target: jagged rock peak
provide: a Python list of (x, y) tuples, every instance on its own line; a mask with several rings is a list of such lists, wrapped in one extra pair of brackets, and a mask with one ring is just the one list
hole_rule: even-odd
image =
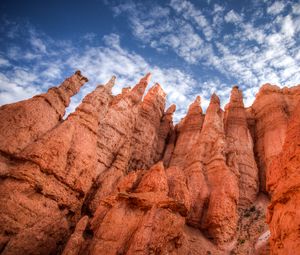
[(77, 70), (75, 73), (75, 75), (79, 76), (78, 77), (86, 82), (88, 82), (88, 78), (82, 75), (80, 70)]
[(256, 101), (261, 97), (265, 95), (268, 95), (274, 93), (281, 93), (282, 90), (281, 90), (279, 86), (270, 84), (271, 83), (265, 83), (267, 84), (263, 84), (260, 88), (258, 92), (255, 97), (255, 101)]
[(207, 116), (208, 115), (213, 114), (215, 112), (220, 112), (221, 108), (220, 107), (220, 100), (218, 96), (214, 93), (213, 93), (211, 97), (209, 105), (206, 112), (206, 118)]
[(163, 192), (167, 193), (168, 191), (168, 186), (167, 179), (163, 163), (162, 161), (159, 161), (149, 169), (143, 177), (137, 188), (136, 192)]
[(152, 94), (156, 94), (163, 97), (166, 97), (166, 94), (159, 83), (155, 83), (149, 90), (149, 93)]
[(216, 93), (213, 93), (211, 97), (210, 104), (216, 104), (220, 105), (220, 100)]
[(197, 96), (194, 102), (190, 104), (187, 115), (202, 113), (201, 102), (201, 97), (199, 96)]
[(105, 84), (105, 87), (109, 90), (111, 90), (115, 84), (116, 76), (113, 75), (109, 81)]
[(234, 104), (235, 105), (240, 106), (244, 106), (243, 101), (243, 96), (242, 92), (236, 84), (235, 87), (234, 85), (231, 91), (230, 101), (230, 105)]
[(62, 94), (62, 99), (63, 97), (65, 106), (68, 106), (70, 102), (70, 97), (71, 97), (77, 93), (78, 93), (80, 89), (83, 85), (84, 83), (88, 82), (88, 79), (82, 75), (80, 71), (76, 71), (73, 75), (64, 80), (64, 81), (58, 88), (54, 87), (51, 88), (47, 91), (55, 90)]
[(176, 106), (177, 105), (173, 104), (172, 105), (171, 104), (167, 110), (166, 109), (165, 115), (169, 115), (167, 114), (172, 115), (173, 115), (173, 114), (176, 110)]
[(132, 100), (137, 103), (137, 102), (141, 101), (142, 98), (144, 94), (145, 90), (147, 86), (150, 81), (151, 75), (151, 73), (147, 73), (139, 82), (139, 83), (135, 85), (131, 91), (130, 90)]

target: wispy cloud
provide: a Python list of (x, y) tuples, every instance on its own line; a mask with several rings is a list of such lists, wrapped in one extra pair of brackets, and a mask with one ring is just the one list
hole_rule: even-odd
[[(152, 1), (154, 2), (125, 1), (121, 2), (105, 1), (111, 8), (115, 19), (125, 19), (129, 24), (129, 29), (140, 47), (135, 51), (125, 43), (128, 37), (117, 30), (102, 37), (92, 32), (84, 34), (76, 41), (55, 40), (27, 23), (22, 26), (15, 22), (5, 21), (0, 29), (1, 36), (0, 41), (5, 39), (5, 46), (0, 51), (0, 105), (29, 97), (38, 92), (44, 91), (50, 86), (57, 84), (76, 69), (80, 69), (91, 80), (84, 87), (79, 95), (74, 98), (70, 109), (74, 109), (84, 95), (92, 90), (96, 84), (106, 82), (113, 74), (117, 76), (117, 85), (114, 89), (114, 93), (119, 93), (122, 87), (134, 85), (140, 77), (149, 71), (153, 73), (152, 83), (159, 82), (168, 94), (168, 104), (177, 103), (176, 120), (183, 116), (188, 106), (198, 94), (202, 96), (202, 105), (205, 110), (213, 91), (220, 95), (223, 106), (227, 101), (233, 84), (238, 84), (244, 90), (245, 105), (250, 106), (261, 84), (268, 82), (282, 86), (291, 86), (299, 83), (300, 47), (298, 35), (300, 31), (300, 3), (276, 1), (270, 2), (252, 1), (247, 8), (238, 9), (228, 4), (205, 3), (206, 7), (202, 9), (196, 1), (184, 0), (171, 0), (167, 2)], [(168, 64), (161, 61), (157, 63), (141, 51), (141, 47), (146, 51), (150, 49), (161, 60), (168, 57)]]
[(233, 10), (230, 10), (225, 16), (225, 18), (224, 18), (226, 22), (233, 23), (239, 23), (243, 21), (242, 17), (237, 13)]
[(284, 10), (285, 6), (285, 3), (282, 1), (275, 1), (273, 4), (268, 7), (267, 8), (267, 13), (269, 14), (276, 15), (280, 13)]
[[(141, 5), (130, 2), (124, 5), (117, 5), (112, 7), (117, 15), (124, 14), (129, 19), (133, 34), (140, 40), (159, 51), (171, 50), (188, 63), (199, 67), (199, 69), (205, 67), (222, 79), (240, 83), (245, 87), (257, 86), (265, 82), (279, 83), (279, 85), (292, 85), (298, 82), (299, 76), (294, 71), (299, 62), (296, 55), (300, 48), (299, 44), (296, 40), (295, 35), (300, 29), (300, 20), (297, 16), (300, 9), (299, 4), (288, 2), (276, 1), (270, 4), (266, 3), (260, 3), (260, 8), (250, 7), (239, 12), (224, 5), (210, 4), (206, 9), (202, 10), (189, 0), (172, 0), (161, 8), (158, 17), (153, 14), (159, 8), (156, 2), (149, 6)], [(265, 18), (264, 12), (272, 15)], [(275, 21), (273, 15), (276, 16)]]
[[(79, 94), (72, 99), (72, 103), (67, 111), (72, 112), (84, 96), (95, 88), (97, 84), (104, 83), (113, 75), (117, 75), (117, 83), (113, 91), (115, 94), (120, 92), (122, 87), (133, 86), (143, 76), (149, 71), (153, 73), (152, 83), (159, 82), (168, 95), (168, 104), (176, 103), (178, 107), (176, 115), (176, 120), (182, 117), (189, 103), (193, 100), (195, 87), (197, 86), (197, 82), (191, 75), (176, 68), (163, 68), (149, 63), (141, 56), (122, 47), (119, 35), (115, 34), (111, 34), (104, 36), (100, 45), (94, 46), (86, 46), (84, 51), (72, 44), (68, 46), (76, 50), (66, 54), (65, 47), (55, 47), (51, 38), (36, 32), (38, 36), (40, 45), (44, 45), (45, 51), (36, 48), (38, 44), (30, 44), (30, 47), (26, 47), (27, 53), (22, 55), (16, 54), (24, 49), (20, 48), (8, 47), (6, 54), (13, 61), (18, 60), (18, 64), (9, 69), (0, 69), (0, 104), (5, 104), (28, 98), (47, 89), (51, 86), (55, 85), (62, 81), (66, 76), (78, 69), (89, 78), (89, 83), (84, 86)], [(31, 42), (31, 33), (23, 34), (23, 40), (27, 39)], [(9, 65), (9, 60), (3, 59), (2, 66)], [(60, 44), (64, 46), (64, 43), (55, 41), (55, 45)]]

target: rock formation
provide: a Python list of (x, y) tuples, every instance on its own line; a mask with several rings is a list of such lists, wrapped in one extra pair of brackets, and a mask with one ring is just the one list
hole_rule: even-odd
[(144, 94), (150, 80), (150, 74), (145, 75), (133, 88), (124, 88), (120, 95), (112, 95), (111, 90), (115, 81), (115, 76), (106, 84), (97, 86), (67, 118), (63, 120), (65, 109), (73, 96), (87, 80), (78, 71), (59, 86), (49, 89), (47, 93), (36, 96), (31, 99), (0, 107), (0, 254), (59, 254), (68, 255), (99, 254), (235, 254), (298, 254), (300, 240), (299, 236), (300, 166), (300, 86), (282, 89), (270, 84), (263, 85), (251, 107), (244, 108), (242, 93), (237, 86), (233, 87), (229, 103), (222, 111), (218, 96), (213, 94), (205, 115), (201, 107), (201, 99), (198, 95), (189, 108), (186, 116), (174, 127), (172, 119), (176, 106), (171, 104), (166, 110), (166, 94), (157, 82)]
[(246, 112), (244, 106), (242, 93), (236, 85), (232, 90), (229, 104), (225, 108), (225, 114), (224, 118), (227, 146), (226, 156), (227, 160), (227, 164), (236, 175), (239, 181), (239, 207), (249, 207), (255, 200), (257, 196), (259, 185), (258, 171), (253, 151), (253, 141), (249, 129), (248, 129)]
[(271, 195), (271, 203), (268, 208), (269, 212), (267, 220), (270, 225), (271, 236), (270, 243), (273, 254), (293, 254), (300, 251), (300, 241), (299, 237), (300, 225), (300, 170), (300, 103), (298, 103), (291, 116), (288, 122), (286, 136), (282, 150), (270, 164), (267, 174), (267, 188)]

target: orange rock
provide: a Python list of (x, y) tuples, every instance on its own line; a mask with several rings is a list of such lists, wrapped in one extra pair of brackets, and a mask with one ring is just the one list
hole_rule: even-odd
[(239, 207), (249, 207), (256, 199), (259, 187), (258, 171), (253, 151), (253, 141), (247, 124), (246, 113), (244, 107), (242, 93), (236, 85), (232, 90), (229, 104), (225, 108), (225, 113), (224, 120), (227, 144), (226, 158), (227, 164), (233, 173), (235, 173), (239, 181)]
[(208, 198), (208, 189), (203, 172), (203, 168), (201, 160), (201, 150), (200, 137), (203, 120), (202, 110), (200, 104), (200, 97), (198, 96), (194, 102), (190, 106), (186, 116), (178, 125), (178, 136), (175, 148), (171, 158), (170, 167), (177, 167), (183, 171), (187, 179), (187, 185), (189, 190), (190, 202), (191, 204), (187, 219), (187, 223), (200, 228), (204, 205)]
[(76, 94), (80, 88), (87, 80), (87, 78), (83, 77), (79, 70), (75, 74), (65, 80), (60, 86), (51, 88), (46, 93), (38, 95), (30, 99), (11, 104), (0, 106), (0, 151), (13, 154), (19, 152), (32, 142), (39, 138), (61, 121), (65, 113), (65, 109), (70, 104), (70, 97)]
[[(22, 249), (28, 253), (55, 253), (59, 247), (55, 244), (69, 234), (70, 226), (80, 215), (81, 206), (85, 195), (91, 187), (92, 181), (96, 176), (95, 170), (96, 166), (96, 154), (97, 128), (101, 119), (107, 110), (108, 105), (111, 98), (111, 88), (114, 82), (114, 78), (105, 86), (99, 86), (91, 93), (85, 97), (81, 105), (63, 122), (54, 128), (39, 139), (28, 146), (20, 153), (16, 155), (8, 164), (9, 171), (5, 174), (5, 180), (1, 186), (2, 191), (0, 215), (2, 223), (0, 229), (1, 235), (10, 237), (3, 253), (6, 254), (16, 254)], [(11, 200), (12, 193), (15, 199)]]
[(76, 225), (75, 231), (74, 232), (70, 237), (70, 238), (67, 243), (62, 254), (63, 255), (75, 255), (79, 254), (82, 250), (83, 248), (83, 244), (85, 240), (83, 235), (88, 223), (89, 218), (87, 217), (89, 216), (85, 216), (81, 218)]
[[(162, 151), (161, 147), (165, 148), (164, 147), (164, 142), (158, 145), (159, 141), (159, 136), (161, 120), (163, 116), (165, 107), (166, 95), (159, 84), (155, 84), (148, 92), (141, 103), (138, 114), (134, 129), (132, 140), (132, 153), (129, 165), (129, 171), (139, 169), (147, 169), (153, 165), (155, 159), (159, 160), (162, 156)], [(159, 150), (161, 151), (159, 154), (157, 151), (157, 147), (160, 146)]]
[(96, 171), (98, 175), (97, 179), (87, 197), (85, 203), (85, 210), (89, 213), (93, 214), (97, 208), (100, 200), (104, 198), (116, 189), (119, 181), (128, 171), (129, 167), (129, 163), (132, 156), (132, 138), (141, 103), (142, 97), (150, 78), (150, 74), (148, 74), (142, 78), (138, 84), (130, 91), (126, 90), (118, 97), (113, 99), (107, 113), (104, 121), (99, 125), (97, 143), (97, 162)]
[(260, 189), (265, 192), (266, 188), (266, 173), (268, 166), (272, 159), (280, 153), (285, 139), (288, 114), (287, 105), (283, 94), (279, 87), (270, 84), (266, 84), (261, 87), (252, 106), (254, 112), (256, 123), (255, 127), (256, 131), (255, 135), (256, 143), (255, 143), (260, 171), (259, 170), (260, 184)]
[(227, 242), (233, 238), (236, 232), (238, 218), (237, 209), (237, 202), (239, 198), (238, 181), (236, 176), (226, 164), (226, 143), (223, 122), (223, 112), (220, 108), (220, 99), (214, 94), (213, 94), (208, 108), (206, 114), (201, 133), (202, 155), (202, 161), (204, 166), (203, 170), (207, 179), (208, 186), (210, 190), (208, 206), (203, 219), (202, 226), (210, 237), (214, 238), (217, 243)]
[[(76, 93), (87, 79), (77, 72), (60, 86), (34, 98), (17, 103), (0, 107), (0, 115), (3, 121), (0, 125), (0, 254), (63, 254), (81, 255), (86, 254), (162, 254), (194, 255), (215, 254), (270, 254), (294, 254), (299, 250), (300, 200), (299, 152), (300, 135), (300, 86), (280, 89), (279, 87), (267, 84), (262, 87), (253, 105), (245, 110), (243, 103), (242, 93), (237, 86), (233, 87), (229, 103), (222, 112), (219, 98), (213, 94), (205, 116), (202, 111), (199, 97), (191, 104), (185, 117), (174, 128), (172, 118), (176, 108), (173, 104), (165, 111), (166, 94), (157, 83), (143, 96), (150, 79), (149, 73), (132, 88), (124, 88), (121, 94), (112, 97), (111, 92), (115, 76), (104, 86), (99, 86), (89, 94), (66, 120), (61, 120), (71, 96)], [(270, 196), (271, 202), (268, 211), (269, 228), (265, 223), (265, 212)]]
[(271, 235), (270, 242), (271, 254), (296, 254), (300, 249), (300, 239), (299, 235), (300, 217), (300, 171), (299, 173), (300, 161), (300, 102), (294, 109), (288, 124), (286, 138), (281, 153), (270, 163), (267, 175), (267, 185), (268, 189), (271, 193), (271, 203), (268, 208), (269, 212), (268, 219), (267, 219), (270, 226)]

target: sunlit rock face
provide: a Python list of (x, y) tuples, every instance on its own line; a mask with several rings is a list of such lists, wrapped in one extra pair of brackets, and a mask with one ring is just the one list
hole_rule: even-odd
[(49, 89), (47, 93), (35, 96), (31, 99), (0, 107), (1, 122), (0, 127), (0, 254), (59, 254), (70, 255), (95, 254), (291, 254), (300, 249), (299, 245), (300, 157), (300, 86), (282, 89), (270, 84), (263, 85), (251, 107), (244, 108), (242, 91), (235, 85), (232, 90), (229, 102), (222, 111), (219, 97), (213, 93), (206, 113), (202, 112), (200, 95), (189, 107), (186, 116), (177, 124), (173, 125), (172, 116), (176, 109), (175, 105), (166, 106), (166, 94), (157, 82), (145, 94), (151, 75), (147, 74), (132, 88), (125, 88), (120, 95), (112, 95), (111, 90), (115, 81), (115, 76), (104, 85), (98, 85), (64, 121), (63, 116), (72, 96), (77, 93), (88, 79), (78, 71), (59, 86)]

